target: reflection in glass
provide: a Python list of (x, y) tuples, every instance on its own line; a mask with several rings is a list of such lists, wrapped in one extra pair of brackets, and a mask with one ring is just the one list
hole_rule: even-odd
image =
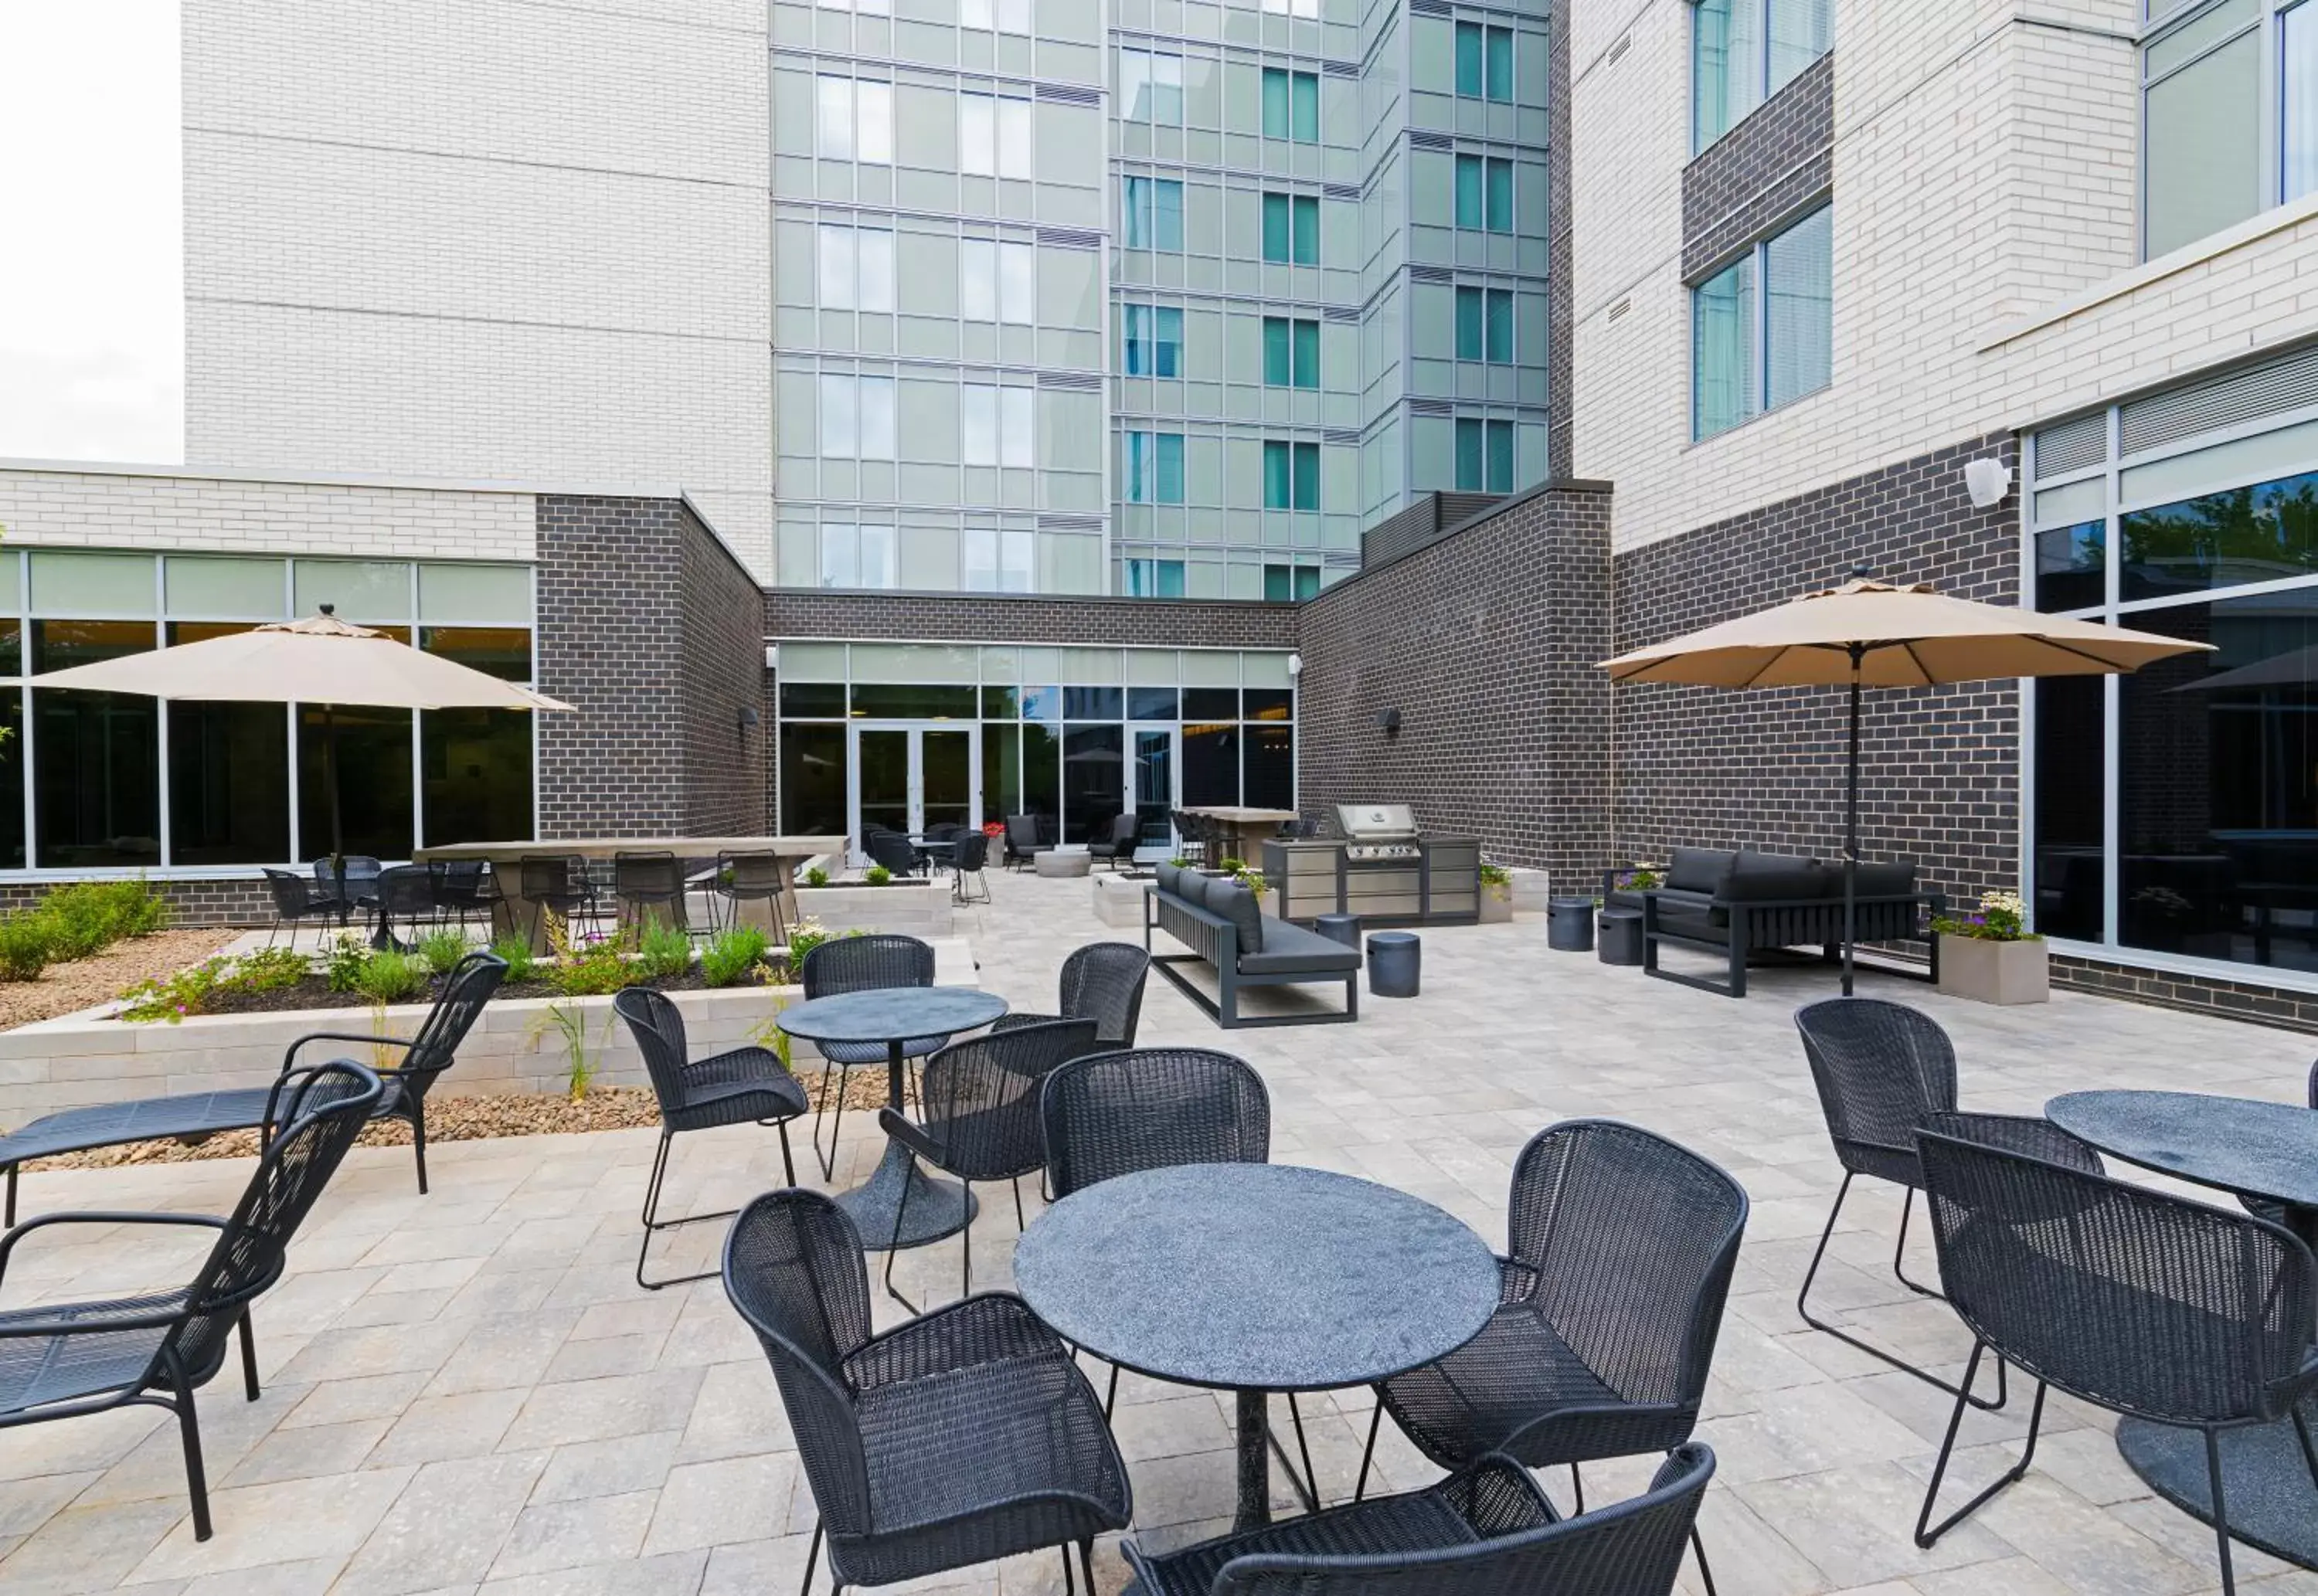
[(846, 715), (847, 690), (843, 683), (784, 681), (778, 684), (779, 712), (783, 716), (838, 718)]
[(1251, 721), (1285, 721), (1292, 718), (1293, 689), (1263, 689), (1252, 687), (1243, 690), (1244, 718)]
[(1021, 729), (1023, 784), (1022, 811), (1045, 818), (1050, 828), (1058, 828), (1060, 811), (1058, 799), (1061, 778), (1061, 741), (1059, 727), (1026, 722)]
[(1294, 765), (1292, 728), (1285, 725), (1252, 725), (1246, 728), (1244, 785), (1244, 802), (1246, 807), (1285, 811), (1294, 809)]
[(927, 684), (880, 684), (855, 683), (851, 689), (852, 712), (856, 716), (887, 719), (976, 719), (978, 693), (975, 687)]
[(2039, 532), (2035, 537), (2036, 567), (2035, 607), (2044, 612), (2067, 611), (2106, 604), (2106, 536), (2104, 522), (2096, 521)]
[(420, 719), (426, 841), (429, 846), (527, 838), (533, 835), (533, 713), (511, 710), (478, 708), (428, 711)]
[(156, 649), (156, 628), (151, 621), (36, 620), (31, 623), (33, 675), (116, 659)]
[(875, 828), (906, 833), (911, 830), (909, 810), (909, 731), (898, 730), (864, 729), (858, 732), (856, 746), (859, 820), (864, 832)]
[(182, 702), (167, 705), (172, 865), (280, 864), (290, 860), (288, 714), (280, 704)]
[(1239, 696), (1237, 688), (1191, 687), (1183, 689), (1182, 713), (1186, 720), (1214, 721), (1235, 721), (1239, 715)]
[(40, 840), (36, 863), (42, 867), (158, 865), (158, 702), (147, 696), (44, 689), (34, 693), (35, 797)]
[(1121, 811), (1124, 785), (1123, 729), (1115, 723), (1104, 725), (1071, 725), (1065, 732), (1063, 767), (1064, 823), (1061, 841), (1081, 845), (1096, 838), (1101, 828)]
[(446, 658), (488, 675), (514, 682), (527, 683), (532, 679), (531, 633), (527, 628), (476, 627), (421, 627), (418, 646), (425, 651)]
[(1178, 717), (1178, 690), (1172, 687), (1138, 687), (1128, 688), (1126, 718), (1131, 721), (1172, 721)]
[(780, 733), (779, 790), (782, 832), (790, 835), (843, 835), (847, 832), (845, 728), (842, 724), (784, 724)]
[(299, 811), (302, 849), (310, 856), (326, 856), (332, 848), (331, 819), (324, 761), (328, 726), (335, 726), (344, 852), (391, 860), (408, 860), (414, 844), (410, 710), (342, 707), (329, 711), (328, 726), (321, 706), (301, 705), (299, 738)]
[(2035, 928), (2044, 936), (2100, 941), (2104, 934), (2104, 804), (2106, 678), (2096, 677), (2069, 677), (2038, 679), (2035, 690)]
[[(1011, 719), (1002, 722), (984, 722), (982, 731), (982, 813), (984, 823), (1021, 811), (1021, 772), (1019, 734), (1016, 723)], [(999, 690), (985, 689), (985, 694)]]
[(1062, 696), (1060, 688), (1053, 686), (1025, 686), (1020, 690), (1022, 718), (1027, 721), (1058, 721), (1062, 718)]
[(994, 719), (1011, 721), (1019, 718), (1020, 708), (1018, 689), (1008, 686), (985, 686), (981, 689), (981, 713), (985, 720)]
[(1122, 696), (1120, 688), (1105, 686), (1069, 686), (1063, 689), (1064, 714), (1069, 720), (1119, 720), (1122, 712)]
[(1228, 722), (1187, 723), (1182, 729), (1182, 801), (1184, 807), (1237, 806), (1240, 802), (1241, 727)]
[(22, 693), (12, 687), (0, 695), (0, 727), (5, 727), (9, 736), (0, 741), (0, 868), (22, 868), (26, 863), (22, 771)]
[(2304, 575), (2318, 570), (2318, 472), (2310, 472), (2125, 514), (2119, 520), (2123, 566), (2122, 598), (2130, 601)]

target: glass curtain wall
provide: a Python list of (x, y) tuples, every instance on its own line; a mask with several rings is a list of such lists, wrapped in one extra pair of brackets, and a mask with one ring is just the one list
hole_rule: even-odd
[[(198, 870), (291, 863), (329, 848), (319, 708), (271, 704), (181, 702), (31, 687), (28, 677), (66, 667), (231, 634), (332, 604), (341, 616), (508, 679), (528, 684), (533, 671), (532, 576), (524, 566), (33, 550), (0, 551), (0, 717), (13, 733), (0, 747), (0, 868)], [(528, 837), (534, 826), (532, 717), (507, 712), (337, 711), (346, 848), (400, 859), (419, 844)]]

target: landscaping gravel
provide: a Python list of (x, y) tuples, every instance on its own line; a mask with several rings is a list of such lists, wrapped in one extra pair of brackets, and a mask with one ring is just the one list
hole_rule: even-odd
[(229, 927), (162, 931), (123, 940), (86, 959), (49, 966), (37, 981), (0, 983), (0, 1030), (86, 1009), (115, 999), (125, 990), (148, 979), (164, 978), (211, 956), (243, 934)]

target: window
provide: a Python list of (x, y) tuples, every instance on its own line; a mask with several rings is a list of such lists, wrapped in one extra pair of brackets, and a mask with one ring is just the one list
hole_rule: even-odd
[(1831, 209), (1824, 206), (1766, 241), (1693, 290), (1693, 437), (1703, 439), (1822, 388), (1831, 381)]
[(893, 103), (891, 84), (824, 76), (817, 83), (817, 148), (822, 159), (854, 159), (867, 163), (891, 165), (893, 143)]
[(1262, 0), (1262, 9), (1267, 13), (1291, 16), (1301, 19), (1316, 19), (1318, 15), (1318, 0)]
[(1456, 489), (1460, 491), (1478, 491), (1501, 494), (1513, 492), (1514, 431), (1511, 421), (1460, 418), (1456, 423)]
[(1455, 26), (1455, 70), (1456, 92), (1459, 96), (1509, 103), (1513, 98), (1513, 31), (1507, 28), (1460, 22)]
[(1183, 120), (1182, 62), (1181, 56), (1135, 49), (1120, 50), (1120, 102), (1126, 120), (1164, 125), (1181, 125)]
[(1181, 376), (1182, 312), (1179, 308), (1131, 304), (1123, 305), (1124, 368), (1126, 375), (1176, 379)]
[(1267, 193), (1262, 196), (1262, 259), (1273, 264), (1317, 265), (1319, 202), (1316, 197)]
[(823, 76), (817, 80), (817, 154), (826, 159), (852, 159), (854, 153), (854, 80), (848, 78)]
[(961, 172), (970, 175), (992, 175), (1029, 181), (1034, 175), (1031, 106), (1029, 101), (979, 94), (959, 95)]
[(966, 384), (961, 390), (961, 461), (968, 465), (1031, 468), (1035, 462), (1035, 390), (1026, 387), (1002, 387), (987, 384)]
[(1514, 296), (1510, 291), (1461, 286), (1456, 290), (1456, 330), (1457, 359), (1510, 364), (1514, 359)]
[(1121, 190), (1126, 247), (1176, 253), (1182, 252), (1182, 186), (1180, 181), (1131, 176), (1125, 178)]
[(1319, 509), (1319, 462), (1317, 444), (1269, 440), (1263, 443), (1263, 483), (1264, 508), (1271, 509), (1316, 510)]
[(960, 242), (961, 288), (959, 310), (965, 318), (1032, 325), (1036, 315), (1036, 250), (1030, 244), (966, 238)]
[(824, 457), (891, 461), (896, 458), (894, 384), (892, 379), (824, 373), (820, 380), (821, 453)]
[(967, 527), (960, 539), (963, 587), (973, 591), (1028, 592), (1033, 590), (1035, 569), (1035, 539), (1028, 530)]
[(1833, 0), (1694, 0), (1693, 6), (1693, 148), (1703, 150), (1828, 50), (1833, 42)]
[(819, 261), (819, 303), (825, 309), (889, 312), (894, 309), (894, 237), (890, 233), (823, 225), (818, 229)]
[(1183, 560), (1137, 558), (1125, 560), (1126, 594), (1130, 597), (1178, 598), (1184, 596), (1185, 567)]
[(1262, 130), (1265, 138), (1307, 143), (1318, 142), (1318, 78), (1316, 74), (1266, 67), (1262, 74)]
[(959, 20), (963, 26), (1024, 35), (1030, 33), (1030, 0), (959, 0)]
[(1267, 564), (1262, 568), (1264, 599), (1272, 602), (1308, 599), (1316, 596), (1319, 587), (1319, 571), (1316, 567)]
[(1457, 228), (1496, 232), (1513, 231), (1513, 164), (1510, 158), (1462, 155), (1455, 157), (1455, 213)]
[(1266, 317), (1262, 321), (1264, 384), (1268, 386), (1316, 389), (1319, 385), (1319, 325), (1317, 320)]
[(821, 528), (821, 585), (825, 587), (892, 588), (897, 585), (894, 555), (894, 531), (889, 526), (825, 525)]
[(2318, 187), (2318, 7), (2306, 0), (2207, 0), (2147, 37), (2143, 45), (2143, 255), (2155, 257)]
[(1184, 504), (1183, 435), (1169, 433), (1131, 432), (1126, 433), (1125, 493), (1128, 503)]

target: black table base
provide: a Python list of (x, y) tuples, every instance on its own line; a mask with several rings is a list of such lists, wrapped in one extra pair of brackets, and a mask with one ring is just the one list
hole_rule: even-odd
[(906, 1183), (908, 1197), (898, 1245), (904, 1248), (920, 1246), (953, 1235), (966, 1226), (978, 1210), (978, 1200), (956, 1182), (926, 1176), (901, 1144), (891, 1140), (876, 1172), (867, 1182), (833, 1198), (854, 1222), (866, 1251), (887, 1251), (894, 1242), (894, 1222)]
[[(2222, 1431), (2219, 1445), (2229, 1526), (2234, 1538), (2273, 1556), (2305, 1567), (2318, 1568), (2318, 1484), (2314, 1485), (2291, 1419), (2272, 1424)], [(2116, 1442), (2124, 1459), (2157, 1494), (2210, 1526), (2214, 1520), (2203, 1433), (2197, 1430), (2129, 1419), (2119, 1421)]]

